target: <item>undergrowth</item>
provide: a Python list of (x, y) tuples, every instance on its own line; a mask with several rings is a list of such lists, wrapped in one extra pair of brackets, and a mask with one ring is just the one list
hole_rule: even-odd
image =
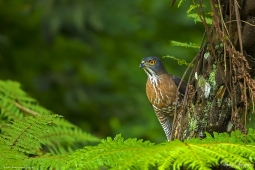
[[(232, 132), (230, 135), (226, 133), (214, 133), (213, 137), (209, 134), (202, 140), (194, 138), (183, 142), (178, 140), (156, 144), (146, 141), (135, 139), (125, 139), (119, 134), (113, 139), (109, 137), (100, 141), (98, 138), (83, 131), (60, 116), (55, 114), (39, 105), (37, 101), (28, 96), (25, 92), (21, 90), (19, 83), (10, 81), (0, 81), (0, 114), (1, 122), (0, 145), (0, 169), (90, 169), (151, 169), (155, 168), (162, 169), (179, 169), (183, 168), (188, 169), (211, 169), (212, 167), (225, 166), (237, 169), (253, 169), (255, 157), (255, 131), (251, 128), (245, 136), (240, 131)], [(100, 143), (95, 145), (95, 141)], [(78, 147), (83, 145), (83, 149)]]

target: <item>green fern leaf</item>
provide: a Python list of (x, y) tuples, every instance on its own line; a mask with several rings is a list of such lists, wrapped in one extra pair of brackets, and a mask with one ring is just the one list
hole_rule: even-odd
[[(54, 167), (58, 165), (53, 158), (60, 158), (65, 153), (70, 153), (89, 142), (96, 142), (100, 139), (82, 131), (81, 129), (65, 120), (59, 116), (54, 114), (50, 111), (40, 106), (36, 100), (30, 97), (20, 88), (20, 84), (12, 81), (0, 81), (0, 135), (0, 169), (8, 168), (10, 169), (20, 167), (20, 169), (31, 167), (38, 163), (37, 160), (44, 160), (47, 162), (40, 162), (40, 167)], [(59, 153), (59, 157), (55, 155)], [(51, 152), (51, 155), (47, 154)]]
[(139, 169), (149, 169), (153, 167), (157, 167), (162, 170), (165, 169), (180, 169), (184, 167), (188, 169), (210, 169), (219, 165), (231, 167), (237, 169), (253, 169), (253, 165), (255, 158), (255, 151), (254, 140), (247, 140), (247, 142), (252, 142), (248, 145), (244, 144), (244, 139), (246, 138), (250, 139), (250, 136), (254, 137), (254, 131), (251, 130), (246, 137), (239, 132), (233, 132), (230, 137), (227, 133), (218, 134), (214, 133), (214, 138), (208, 134), (206, 139), (202, 140), (198, 139), (194, 139), (183, 142), (177, 140), (156, 145), (153, 144), (147, 141), (145, 142), (135, 139), (130, 139), (124, 140), (119, 134), (115, 139), (107, 138), (107, 140), (103, 140), (98, 146), (86, 147), (77, 151), (70, 155), (68, 162), (65, 168), (96, 169), (103, 167), (109, 167), (113, 169), (130, 169), (134, 168)]
[[(168, 56), (163, 56), (163, 58), (167, 57), (165, 58), (170, 58), (177, 61), (178, 65), (184, 65), (189, 66), (190, 64), (191, 63), (187, 63), (186, 60), (182, 60), (174, 57), (172, 56), (166, 55)], [(190, 66), (193, 67), (193, 64)]]
[[(0, 81), (0, 106), (1, 110), (0, 119), (4, 121), (0, 121), (0, 128), (5, 126), (9, 126), (9, 122), (12, 121), (17, 124), (17, 122), (21, 123), (25, 121), (26, 122), (30, 119), (36, 120), (32, 118), (25, 119), (26, 116), (43, 116), (40, 118), (44, 118), (44, 114), (46, 117), (53, 114), (52, 112), (40, 106), (38, 102), (34, 99), (30, 97), (20, 88), (20, 84), (16, 82), (10, 81)], [(38, 140), (43, 140), (45, 145), (44, 144), (44, 149), (49, 150), (53, 153), (61, 154), (73, 151), (78, 148), (78, 145), (83, 145), (87, 142), (95, 142), (99, 141), (99, 139), (89, 134), (84, 132), (79, 128), (65, 120), (57, 116), (59, 118), (54, 118), (51, 125), (45, 125), (39, 124), (38, 126), (43, 127), (43, 128), (47, 127), (48, 131), (47, 134), (41, 132), (39, 137), (38, 135)], [(14, 136), (19, 134), (18, 129), (16, 132), (12, 132)], [(19, 130), (24, 130), (20, 125)], [(25, 142), (29, 145), (28, 141)], [(37, 124), (33, 124), (34, 127)]]
[[(155, 144), (153, 144), (149, 142), (143, 142), (142, 140), (132, 139), (128, 139), (124, 141), (124, 139), (120, 136), (122, 135), (117, 135), (113, 141), (113, 139), (108, 137), (106, 140), (102, 140), (101, 144), (97, 146), (92, 147), (88, 146), (83, 149), (77, 151), (73, 153), (70, 157), (67, 165), (66, 168), (72, 167), (86, 169), (96, 169), (103, 166), (111, 166), (114, 168), (126, 168), (131, 167), (137, 162), (134, 160), (139, 160), (138, 157), (142, 155), (137, 154), (140, 153), (138, 152), (145, 153), (141, 151), (145, 150), (144, 149), (154, 145)], [(116, 162), (114, 161), (119, 160)]]
[[(193, 18), (195, 22), (202, 22), (201, 19), (197, 13), (189, 13), (188, 16), (189, 18)], [(206, 17), (205, 18), (205, 22), (210, 25), (212, 25), (212, 18)]]
[(57, 118), (59, 119), (54, 119), (49, 129), (47, 134), (43, 134), (38, 137), (42, 139), (47, 139), (47, 141), (45, 141), (45, 144), (51, 153), (60, 154), (71, 153), (81, 145), (85, 145), (86, 143), (99, 142), (99, 138), (96, 137), (82, 131), (81, 129), (74, 125), (63, 119)]
[(26, 159), (23, 160), (23, 166), (25, 167), (29, 167), (26, 169), (31, 169), (42, 170), (49, 169), (56, 170), (63, 169), (63, 165), (67, 164), (66, 163), (65, 157), (66, 159), (67, 155), (56, 155), (46, 154), (44, 155), (39, 157), (35, 157)]
[(21, 122), (12, 122), (11, 124), (7, 124), (1, 129), (2, 131), (0, 137), (1, 143), (8, 146), (10, 150), (16, 150), (27, 154), (40, 155), (40, 150), (45, 141), (44, 139), (38, 137), (40, 132), (40, 134), (46, 134), (48, 129), (46, 125), (51, 123), (56, 115), (51, 115), (53, 116), (40, 116), (40, 118), (30, 116), (25, 118), (25, 120)]
[(170, 45), (173, 46), (184, 47), (191, 48), (195, 48), (199, 49), (200, 47), (200, 46), (194, 43), (186, 43), (175, 41), (170, 41)]

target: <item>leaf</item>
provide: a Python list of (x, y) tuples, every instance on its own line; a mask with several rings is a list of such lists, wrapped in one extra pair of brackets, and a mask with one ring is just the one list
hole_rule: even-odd
[(199, 49), (201, 47), (199, 45), (192, 43), (186, 43), (175, 41), (170, 41), (170, 45), (173, 46), (184, 47), (191, 48), (195, 48)]
[[(191, 63), (187, 63), (186, 60), (184, 60), (178, 59), (172, 56), (167, 55), (167, 56), (162, 57), (164, 58), (164, 57), (173, 59), (177, 61), (178, 63), (178, 65), (183, 65), (183, 64), (187, 66), (191, 65), (189, 64)], [(193, 64), (190, 66), (193, 67)]]
[[(157, 167), (160, 169), (179, 169), (183, 168), (194, 169), (211, 169), (212, 167), (216, 167), (220, 165), (240, 169), (244, 168), (247, 169), (253, 169), (253, 165), (255, 157), (255, 151), (254, 140), (247, 140), (247, 142), (252, 142), (248, 145), (243, 142), (245, 138), (249, 138), (254, 136), (254, 131), (250, 130), (248, 136), (241, 135), (239, 131), (233, 132), (231, 136), (226, 133), (219, 134), (215, 133), (213, 139), (211, 135), (207, 134), (207, 138), (202, 140), (198, 139), (194, 139), (183, 142), (177, 140), (156, 145), (149, 142), (135, 139), (129, 139), (125, 140), (118, 134), (115, 139), (109, 138), (103, 140), (98, 146), (86, 147), (71, 154), (68, 162), (65, 168), (93, 169), (97, 169), (101, 167), (109, 167), (113, 169), (149, 169), (152, 167)], [(233, 143), (233, 141), (238, 141), (238, 143)]]
[[(189, 13), (188, 16), (189, 18), (193, 18), (195, 22), (202, 22), (198, 14), (196, 13)], [(206, 17), (205, 16), (205, 20), (207, 24), (211, 25), (212, 23), (212, 18)]]

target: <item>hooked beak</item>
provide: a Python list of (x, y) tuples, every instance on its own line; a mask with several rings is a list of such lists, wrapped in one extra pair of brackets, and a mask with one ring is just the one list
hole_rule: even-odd
[(144, 60), (143, 62), (142, 60), (139, 66), (141, 68), (142, 68), (146, 67), (145, 64)]

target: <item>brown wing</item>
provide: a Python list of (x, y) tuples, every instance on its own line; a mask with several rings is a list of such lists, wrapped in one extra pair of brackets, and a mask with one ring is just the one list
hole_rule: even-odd
[(185, 83), (183, 79), (182, 83), (181, 81), (181, 77), (180, 79), (179, 77), (170, 75), (170, 76), (178, 88), (180, 81), (181, 83), (181, 84), (179, 90), (180, 93), (184, 95), (186, 90), (187, 85), (186, 82)]

